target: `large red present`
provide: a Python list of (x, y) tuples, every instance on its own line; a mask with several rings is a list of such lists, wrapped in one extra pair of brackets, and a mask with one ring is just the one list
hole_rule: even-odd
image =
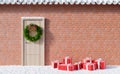
[(100, 58), (94, 62), (98, 63), (97, 64), (97, 68), (100, 69), (105, 69), (106, 67), (105, 61), (104, 61)]
[(93, 63), (84, 63), (83, 65), (83, 69), (92, 71), (95, 70), (95, 64)]
[(59, 64), (58, 69), (59, 70), (72, 71), (74, 70), (74, 66), (71, 64)]
[(52, 62), (52, 66), (53, 68), (57, 68), (59, 64), (59, 61), (57, 60)]
[(71, 59), (68, 55), (68, 57), (65, 57), (63, 60), (64, 64), (72, 64), (72, 57)]

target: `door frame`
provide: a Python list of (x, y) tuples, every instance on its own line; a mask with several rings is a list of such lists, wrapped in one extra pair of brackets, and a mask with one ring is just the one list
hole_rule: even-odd
[(23, 27), (24, 23), (24, 20), (28, 19), (26, 20), (33, 19), (43, 19), (44, 26), (43, 37), (43, 43), (44, 47), (43, 45), (44, 49), (43, 54), (44, 55), (42, 59), (44, 66), (45, 64), (45, 18), (43, 17), (21, 17), (21, 65), (24, 66), (24, 43), (23, 39), (24, 41), (23, 31), (24, 25)]

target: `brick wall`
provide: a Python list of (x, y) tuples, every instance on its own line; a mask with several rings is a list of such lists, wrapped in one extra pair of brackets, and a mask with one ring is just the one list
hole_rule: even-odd
[(53, 6), (45, 5), (22, 5), (1, 5), (0, 8), (0, 59), (0, 64), (3, 65), (17, 65), (21, 64), (21, 17), (26, 16), (42, 16), (46, 18), (46, 37), (45, 52), (46, 56), (45, 61), (46, 64), (50, 64), (50, 61), (57, 59), (61, 59), (65, 56), (70, 56), (73, 58), (73, 62), (79, 61), (80, 60), (86, 57), (91, 57), (95, 59), (99, 57), (100, 57), (107, 61), (108, 64), (113, 64), (120, 65), (120, 59), (119, 61), (120, 55), (119, 57), (120, 51), (120, 7), (116, 5), (117, 6), (111, 5), (112, 6), (105, 5), (107, 6), (97, 5), (88, 5), (90, 6), (83, 5), (85, 6), (80, 5), (76, 6), (77, 5), (70, 6), (69, 4), (68, 6), (64, 5), (51, 5)]

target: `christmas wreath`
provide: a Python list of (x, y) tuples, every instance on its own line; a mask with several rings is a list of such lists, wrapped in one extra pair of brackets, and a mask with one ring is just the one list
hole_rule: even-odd
[(32, 42), (34, 42), (40, 39), (42, 35), (42, 28), (39, 26), (35, 24), (31, 24), (27, 25), (24, 29), (24, 37), (28, 40)]

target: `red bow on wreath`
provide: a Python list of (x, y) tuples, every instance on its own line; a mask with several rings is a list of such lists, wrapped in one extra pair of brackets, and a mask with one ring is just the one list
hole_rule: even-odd
[(35, 32), (37, 29), (37, 25), (32, 24), (28, 26), (28, 30), (31, 32)]

